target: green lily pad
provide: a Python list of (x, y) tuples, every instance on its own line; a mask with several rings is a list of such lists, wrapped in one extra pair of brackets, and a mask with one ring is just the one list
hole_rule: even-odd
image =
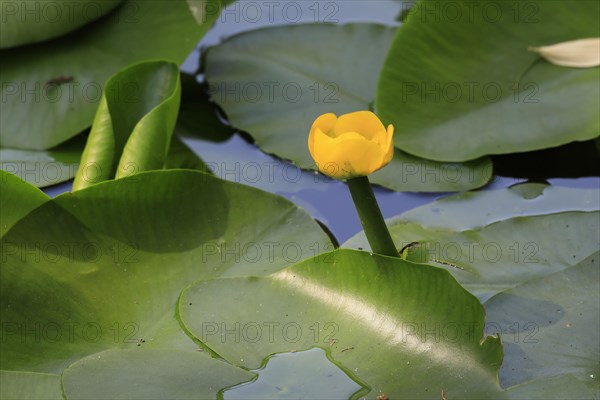
[(2, 185), (2, 189), (0, 193), (0, 238), (16, 223), (36, 208), (50, 200), (50, 198), (40, 190), (24, 181), (15, 175), (0, 169), (0, 181)]
[(590, 390), (585, 384), (578, 380), (570, 374), (566, 374), (555, 377), (535, 380), (511, 387), (507, 392), (509, 399), (519, 400), (536, 398), (549, 400), (554, 399), (560, 400), (564, 399), (583, 400), (588, 400), (596, 397), (596, 391)]
[(593, 189), (579, 189), (534, 183), (523, 183), (504, 189), (468, 192), (460, 193), (445, 197), (437, 201), (415, 208), (390, 219), (391, 229), (395, 229), (394, 225), (403, 221), (419, 223), (421, 226), (451, 229), (457, 231), (476, 228), (513, 217), (549, 214), (564, 211), (594, 211), (600, 209), (600, 191)]
[[(506, 360), (500, 371), (501, 381), (508, 386), (521, 384), (530, 380), (549, 378), (565, 375), (569, 375), (575, 378), (574, 382), (568, 384), (571, 394), (567, 398), (585, 398), (591, 393), (600, 394), (600, 367), (598, 363), (600, 344), (597, 339), (597, 333), (600, 328), (600, 315), (598, 311), (600, 300), (600, 253), (597, 251), (588, 258), (573, 266), (555, 274), (527, 282), (515, 288), (496, 295), (485, 303), (488, 314), (488, 330), (504, 332), (502, 337), (505, 344)], [(582, 382), (585, 388), (577, 388)]]
[(74, 177), (79, 166), (80, 157), (85, 145), (85, 139), (81, 136), (77, 136), (68, 141), (49, 150), (24, 150), (5, 148), (0, 148), (0, 169), (16, 175), (33, 185), (39, 187), (44, 187), (70, 180)]
[(106, 15), (123, 0), (106, 0), (99, 2), (92, 0), (86, 0), (79, 2), (53, 2), (34, 0), (26, 3), (3, 1), (2, 8), (3, 16), (0, 28), (0, 49), (18, 46), (48, 40), (67, 33)]
[[(407, 212), (388, 221), (398, 247), (417, 241), (406, 253), (409, 258), (432, 263), (432, 257), (442, 262), (435, 264), (448, 269), (462, 285), (483, 300), (488, 313), (486, 333), (500, 332), (505, 343), (505, 358), (500, 373), (500, 382), (509, 397), (517, 399), (534, 398), (549, 399), (578, 398), (596, 398), (598, 391), (597, 344), (593, 338), (598, 329), (597, 266), (589, 265), (593, 258), (597, 264), (600, 239), (599, 194), (597, 190), (563, 188), (538, 184), (523, 184), (504, 190), (458, 194)], [(358, 235), (343, 245), (367, 247), (366, 240)], [(499, 259), (497, 248), (505, 253)], [(464, 252), (459, 257), (455, 250)]]
[(63, 400), (61, 388), (61, 379), (60, 375), (28, 372), (12, 371), (0, 371), (0, 398), (14, 400)]
[[(232, 36), (219, 45), (209, 48), (205, 55), (203, 70), (213, 100), (222, 107), (233, 126), (249, 133), (264, 151), (292, 161), (302, 168), (316, 168), (307, 148), (308, 131), (315, 118), (326, 112), (343, 113), (372, 108), (378, 72), (395, 33), (395, 28), (374, 24), (363, 23), (342, 25), (324, 24), (311, 24), (263, 28)], [(464, 164), (439, 163), (418, 158), (397, 150), (392, 163), (372, 176), (373, 182), (395, 190), (408, 191), (444, 191), (463, 190), (483, 186), (491, 177), (491, 160), (485, 158)], [(387, 124), (387, 117), (382, 121)]]
[[(218, 15), (213, 12), (207, 14), (205, 22), (199, 25), (192, 15), (185, 0), (165, 1), (148, 1), (128, 0), (119, 6), (114, 12), (79, 30), (50, 42), (2, 51), (3, 62), (0, 67), (2, 103), (0, 145), (3, 147), (40, 150), (51, 148), (67, 140), (91, 125), (107, 79), (119, 70), (130, 64), (146, 59), (163, 58), (182, 63)], [(132, 86), (119, 94), (124, 98), (130, 98), (135, 91)], [(205, 6), (221, 4), (218, 0), (209, 0)]]
[[(459, 231), (481, 228), (489, 224), (517, 216), (540, 215), (555, 213), (563, 211), (594, 211), (600, 209), (600, 194), (597, 190), (568, 188), (534, 183), (517, 184), (509, 189), (467, 192), (451, 195), (408, 211), (387, 220), (387, 224), (393, 237), (400, 247), (410, 243), (430, 237), (437, 231), (441, 235)], [(345, 242), (342, 247), (358, 249), (371, 249), (364, 233), (360, 232)]]
[[(167, 170), (142, 173), (118, 180), (105, 182), (48, 200), (19, 220), (2, 238), (2, 263), (0, 269), (0, 300), (2, 329), (0, 368), (8, 370), (55, 373), (86, 356), (110, 349), (172, 349), (199, 351), (199, 346), (183, 332), (176, 315), (176, 305), (182, 289), (197, 280), (209, 277), (263, 275), (274, 272), (332, 247), (328, 237), (306, 213), (285, 199), (245, 186), (220, 180), (204, 173), (184, 170)], [(20, 205), (10, 203), (17, 212)], [(155, 364), (157, 368), (164, 369), (164, 364)]]
[[(73, 189), (78, 190), (108, 179), (117, 179), (147, 170), (160, 169), (164, 167), (180, 103), (181, 90), (178, 66), (174, 63), (163, 61), (148, 61), (129, 66), (108, 79), (81, 161), (81, 165), (75, 178)], [(129, 95), (125, 94), (131, 87)]]
[[(440, 390), (461, 398), (481, 398), (502, 395), (497, 383), (497, 371), (502, 360), (502, 348), (499, 338), (483, 336), (484, 311), (477, 299), (468, 293), (444, 270), (397, 259), (348, 250), (338, 250), (303, 262), (287, 269), (262, 277), (215, 279), (201, 281), (185, 290), (179, 302), (179, 313), (186, 328), (196, 337), (231, 363), (248, 368), (258, 368), (269, 354), (296, 351), (319, 347), (330, 351), (332, 361), (362, 381), (371, 389), (369, 396), (384, 393), (391, 398), (429, 398), (439, 396)], [(219, 295), (218, 304), (213, 301)]]
[(548, 275), (562, 270), (576, 264), (597, 250), (600, 243), (600, 212), (566, 212), (539, 216), (517, 217), (491, 224), (483, 228), (455, 233), (447, 233), (435, 232), (407, 249), (406, 257), (412, 261), (432, 263), (448, 269), (463, 286), (483, 301), (495, 294), (514, 287), (528, 280)]
[(66, 398), (95, 400), (100, 398), (107, 399), (128, 399), (151, 400), (174, 399), (203, 399), (216, 398), (217, 392), (225, 386), (250, 380), (256, 376), (249, 372), (195, 351), (190, 351), (155, 349), (129, 349), (127, 350), (108, 350), (82, 359), (67, 368), (63, 375), (63, 385)]
[[(597, 190), (563, 188), (537, 184), (524, 184), (508, 189), (458, 194), (415, 209), (388, 220), (388, 226), (398, 249), (403, 249), (405, 257), (417, 262), (430, 262), (449, 270), (462, 285), (483, 300), (499, 292), (516, 286), (529, 279), (548, 275), (574, 265), (594, 252), (600, 242), (600, 222), (597, 211), (600, 207), (600, 196)], [(346, 241), (342, 247), (351, 248), (370, 249), (363, 232)]]
[(460, 162), (491, 154), (501, 154), (542, 149), (597, 137), (600, 129), (597, 111), (600, 107), (600, 99), (596, 89), (599, 83), (598, 68), (578, 69), (559, 67), (539, 59), (538, 55), (527, 50), (529, 46), (542, 46), (570, 40), (598, 36), (600, 3), (586, 0), (574, 2), (537, 0), (522, 2), (485, 0), (474, 3), (467, 0), (460, 0), (448, 5), (435, 0), (421, 0), (416, 4), (394, 40), (382, 68), (378, 84), (376, 107), (382, 119), (394, 124), (397, 132), (394, 137), (395, 145), (411, 154), (433, 160)]
[(493, 165), (490, 159), (486, 157), (463, 163), (443, 163), (416, 157), (401, 151), (396, 148), (393, 160), (385, 167), (369, 176), (371, 182), (399, 191), (420, 192), (446, 192), (463, 191), (484, 186), (493, 176)]

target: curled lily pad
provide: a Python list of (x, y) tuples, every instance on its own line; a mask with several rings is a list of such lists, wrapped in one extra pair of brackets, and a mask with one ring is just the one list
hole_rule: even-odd
[(108, 80), (89, 136), (73, 186), (74, 191), (108, 179), (119, 178), (147, 170), (160, 169), (164, 167), (177, 117), (181, 93), (178, 66), (173, 63), (161, 61), (153, 61), (139, 63), (124, 69)]

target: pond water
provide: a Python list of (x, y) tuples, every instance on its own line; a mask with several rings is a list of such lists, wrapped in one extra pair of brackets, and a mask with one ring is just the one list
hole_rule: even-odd
[(270, 356), (261, 369), (252, 371), (259, 375), (255, 380), (225, 389), (222, 394), (224, 400), (249, 399), (337, 399), (348, 398), (368, 392), (368, 389), (358, 383), (329, 359), (325, 351), (319, 348), (314, 348), (309, 350), (298, 352), (281, 353)]

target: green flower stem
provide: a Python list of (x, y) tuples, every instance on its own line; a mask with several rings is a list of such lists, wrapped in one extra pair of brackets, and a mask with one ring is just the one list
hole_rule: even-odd
[(371, 248), (374, 253), (395, 257), (399, 257), (399, 254), (385, 223), (367, 176), (348, 179), (347, 181), (354, 203), (359, 215), (360, 220)]

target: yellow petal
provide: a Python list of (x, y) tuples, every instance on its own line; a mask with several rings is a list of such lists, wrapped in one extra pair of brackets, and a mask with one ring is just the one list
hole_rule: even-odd
[(359, 176), (365, 176), (382, 167), (385, 154), (381, 148), (374, 142), (367, 139), (360, 134), (355, 132), (348, 132), (336, 138), (331, 138), (318, 129), (315, 133), (314, 149), (315, 153), (313, 157), (317, 163), (319, 170), (325, 174), (337, 179), (346, 179)]
[(318, 117), (313, 123), (309, 134), (308, 143), (309, 150), (314, 159), (313, 151), (314, 139), (316, 129), (320, 129), (324, 133), (326, 134), (333, 131), (333, 129), (337, 120), (337, 116), (332, 113), (326, 113)]
[[(330, 176), (335, 177), (335, 176), (328, 173), (328, 164), (330, 160), (327, 150), (334, 146), (334, 139), (324, 133), (319, 128), (315, 128), (317, 129), (311, 130), (311, 134), (314, 138), (314, 143), (312, 149), (309, 149), (312, 157), (316, 164), (318, 169), (325, 174)], [(336, 168), (331, 167), (333, 168), (329, 168), (333, 173)]]
[(310, 132), (309, 137), (309, 151), (313, 159), (317, 165), (317, 167), (323, 162), (316, 157), (322, 153), (316, 150), (318, 146), (323, 146), (323, 143), (333, 139), (324, 133), (321, 129), (313, 126)]
[(556, 65), (569, 67), (584, 68), (595, 67), (600, 65), (600, 38), (589, 38), (563, 42), (548, 46), (538, 47), (529, 47), (529, 51), (535, 52), (539, 54), (548, 61)]
[(385, 142), (386, 147), (384, 147), (385, 155), (383, 162), (383, 165), (387, 165), (392, 159), (394, 154), (394, 150), (393, 137), (394, 129), (393, 125), (389, 124), (387, 129), (386, 136), (387, 134), (386, 140), (386, 144)]
[(385, 128), (377, 116), (373, 113), (369, 111), (357, 111), (340, 116), (337, 121), (334, 128), (334, 136), (337, 137), (347, 132), (356, 132), (371, 140), (376, 138), (378, 134), (385, 132)]

